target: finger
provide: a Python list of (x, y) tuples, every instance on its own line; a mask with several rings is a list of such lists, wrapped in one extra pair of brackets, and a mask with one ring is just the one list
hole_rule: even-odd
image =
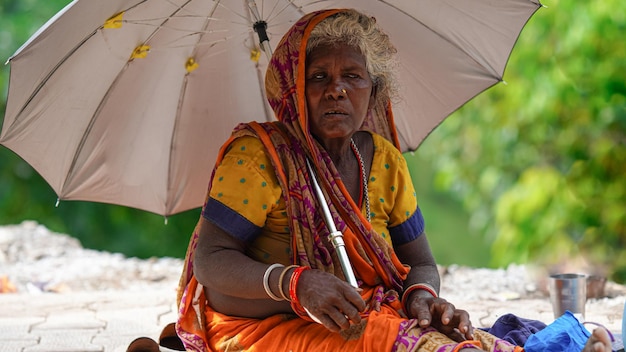
[(348, 286), (344, 291), (344, 295), (345, 299), (353, 305), (360, 312), (361, 312), (365, 311), (366, 307), (366, 303), (363, 299), (359, 293), (359, 291), (351, 286)]
[(457, 329), (464, 339), (473, 339), (473, 328), (470, 323), (464, 322), (460, 322), (458, 325)]
[(329, 330), (333, 332), (338, 332), (342, 329), (341, 328), (340, 326), (336, 324), (335, 320), (330, 317), (329, 315), (325, 314), (324, 315), (318, 316), (318, 319), (321, 323), (324, 326)]
[(346, 308), (341, 310), (347, 318), (348, 319), (354, 323), (357, 324), (361, 322), (361, 317), (358, 310), (354, 306), (350, 305)]
[(331, 300), (328, 301), (333, 307), (328, 311), (334, 315), (334, 311), (335, 309), (342, 313), (342, 316), (355, 323), (360, 323), (361, 319), (359, 312), (366, 310), (367, 305), (360, 295), (358, 293), (356, 289), (351, 286), (345, 286), (342, 291), (343, 295), (334, 296)]
[(423, 300), (417, 299), (419, 300), (414, 300), (410, 303), (411, 307), (411, 311), (415, 311), (418, 313), (414, 315), (418, 320), (420, 327), (424, 328), (430, 326), (432, 320), (431, 307)]
[(347, 317), (343, 313), (338, 310), (334, 310), (334, 311), (329, 313), (328, 315), (333, 321), (335, 325), (339, 327), (340, 330), (344, 330), (350, 328), (350, 322)]
[(472, 324), (469, 317), (469, 312), (462, 310), (455, 310), (454, 316), (450, 323), (446, 326), (452, 328), (453, 328), (458, 330), (464, 339), (473, 339), (473, 329)]
[(466, 339), (473, 339), (473, 327), (471, 322), (469, 318), (469, 314), (465, 311), (457, 311), (457, 312), (459, 319), (458, 327), (459, 331), (463, 334)]
[(455, 306), (452, 304), (446, 301), (445, 301), (439, 304), (439, 306), (440, 312), (441, 310), (440, 320), (443, 325), (449, 325), (452, 320), (454, 319), (455, 315)]
[(467, 338), (461, 333), (460, 333), (458, 329), (453, 329), (452, 331), (446, 332), (444, 334), (453, 340), (457, 342), (461, 342), (467, 340)]
[(474, 340), (474, 333), (473, 335), (474, 330), (472, 325), (470, 324), (467, 328), (465, 333), (464, 334), (465, 338), (469, 340)]

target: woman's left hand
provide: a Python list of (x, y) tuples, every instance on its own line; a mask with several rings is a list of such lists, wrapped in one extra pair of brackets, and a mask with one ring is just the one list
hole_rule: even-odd
[(425, 328), (431, 326), (440, 332), (453, 339), (459, 342), (464, 340), (473, 339), (473, 328), (467, 311), (458, 309), (454, 305), (442, 298), (434, 297), (426, 292), (417, 291), (411, 293), (407, 302), (407, 308), (409, 317), (416, 318), (421, 328)]

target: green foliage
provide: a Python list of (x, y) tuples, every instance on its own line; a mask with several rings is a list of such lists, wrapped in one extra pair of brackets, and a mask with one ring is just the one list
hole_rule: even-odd
[(432, 187), (433, 177), (433, 171), (429, 164), (421, 155), (421, 150), (404, 154), (409, 168), (418, 198), (419, 205), (425, 219), (427, 237), (436, 260), (439, 265), (450, 265), (455, 264), (476, 267), (488, 267), (490, 263), (489, 242), (482, 237), (480, 232), (474, 230), (468, 226), (468, 217), (459, 201), (448, 192), (440, 191)]
[(626, 59), (626, 43), (623, 39), (626, 27), (626, 3), (619, 0), (608, 0), (600, 2), (573, 2), (553, 0), (535, 14), (523, 31), (510, 59), (505, 78), (510, 84), (499, 84), (473, 100), (446, 120), (420, 148), (438, 168), (436, 183), (440, 188), (455, 192), (472, 214), (472, 224), (481, 229), (493, 240), (492, 257), (493, 265), (505, 265), (512, 262), (535, 262), (548, 265), (580, 257), (596, 268), (606, 268), (615, 280), (626, 282), (626, 256), (623, 251), (626, 245)]

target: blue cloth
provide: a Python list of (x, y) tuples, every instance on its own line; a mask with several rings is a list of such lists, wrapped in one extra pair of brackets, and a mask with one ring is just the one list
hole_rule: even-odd
[(484, 330), (497, 337), (518, 346), (524, 346), (528, 338), (532, 335), (546, 328), (546, 324), (541, 321), (521, 318), (513, 314), (507, 314), (498, 318), (491, 328)]
[(544, 329), (530, 336), (523, 347), (526, 352), (581, 352), (591, 334), (588, 331), (571, 312), (567, 311), (563, 315), (550, 324)]

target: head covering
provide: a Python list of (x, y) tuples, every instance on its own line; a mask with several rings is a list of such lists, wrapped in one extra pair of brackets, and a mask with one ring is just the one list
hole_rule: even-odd
[[(346, 10), (332, 9), (314, 12), (304, 16), (292, 26), (279, 43), (273, 54), (267, 69), (265, 86), (267, 98), (277, 117), (300, 141), (306, 141), (310, 150), (315, 154), (316, 148), (309, 133), (305, 91), (306, 47), (311, 32), (318, 23), (329, 17)], [(382, 135), (400, 150), (400, 145), (398, 140), (391, 107), (391, 102), (387, 101), (374, 107), (366, 118), (362, 128)]]

